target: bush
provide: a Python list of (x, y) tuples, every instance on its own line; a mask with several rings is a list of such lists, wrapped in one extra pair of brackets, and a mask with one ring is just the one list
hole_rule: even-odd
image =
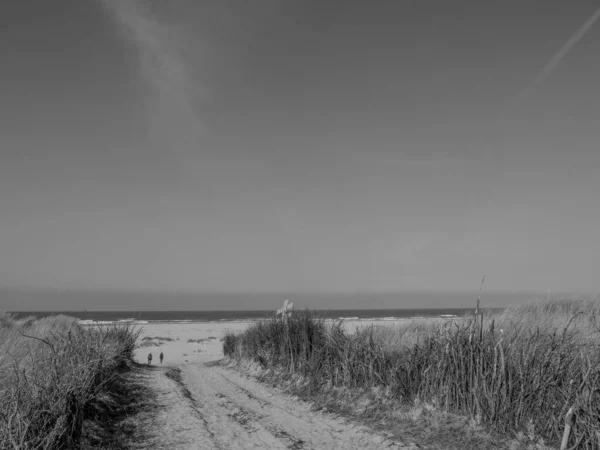
[(237, 337), (236, 335), (231, 333), (227, 333), (224, 337), (222, 341), (223, 341), (223, 352), (225, 356), (233, 357), (234, 355), (237, 341)]

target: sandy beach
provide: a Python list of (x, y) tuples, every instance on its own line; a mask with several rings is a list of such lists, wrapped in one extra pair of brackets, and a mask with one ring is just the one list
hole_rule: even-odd
[[(165, 357), (162, 364), (182, 364), (188, 362), (209, 362), (223, 358), (221, 338), (229, 331), (243, 331), (251, 322), (228, 322), (224, 323), (212, 322), (195, 322), (193, 323), (154, 323), (139, 325), (142, 330), (140, 338), (143, 347), (137, 348), (135, 352), (135, 359), (141, 363), (147, 362), (147, 357), (150, 352), (153, 356), (153, 364), (160, 364), (158, 357), (162, 351)], [(153, 340), (145, 339), (151, 337), (172, 339), (170, 340)], [(148, 345), (154, 343), (158, 345)]]
[[(225, 322), (153, 323), (138, 325), (142, 330), (140, 341), (143, 346), (135, 350), (135, 360), (141, 363), (146, 363), (148, 354), (152, 353), (153, 357), (152, 364), (160, 364), (158, 357), (161, 352), (165, 355), (163, 364), (205, 363), (214, 361), (223, 358), (221, 338), (229, 331), (240, 332), (246, 329), (253, 321), (245, 321), (233, 322), (227, 321)], [(391, 327), (400, 326), (414, 319), (398, 319), (396, 320), (344, 320), (344, 327), (349, 330), (353, 330), (357, 327), (380, 326)], [(168, 338), (166, 339), (149, 339), (151, 338)]]

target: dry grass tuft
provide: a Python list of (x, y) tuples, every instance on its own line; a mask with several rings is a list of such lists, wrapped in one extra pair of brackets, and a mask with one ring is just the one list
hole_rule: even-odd
[(141, 343), (137, 346), (140, 348), (153, 347), (160, 347), (165, 343), (174, 341), (174, 339), (169, 337), (154, 336), (154, 337), (150, 336), (146, 336), (141, 339)]

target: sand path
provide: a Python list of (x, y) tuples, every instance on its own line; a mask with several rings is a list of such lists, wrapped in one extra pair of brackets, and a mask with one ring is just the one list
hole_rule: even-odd
[(149, 445), (153, 448), (178, 449), (337, 449), (405, 449), (414, 448), (389, 439), (366, 428), (349, 423), (332, 414), (312, 411), (308, 403), (274, 390), (236, 371), (225, 368), (216, 363), (194, 362), (174, 366), (180, 368), (181, 382), (167, 377), (168, 367), (153, 366), (147, 379), (151, 388), (155, 390), (161, 406), (153, 420)]

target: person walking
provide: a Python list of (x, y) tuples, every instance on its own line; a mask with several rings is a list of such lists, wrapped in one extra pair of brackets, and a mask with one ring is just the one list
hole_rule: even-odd
[(150, 365), (153, 357), (152, 358), (152, 353), (149, 353), (148, 358), (148, 365)]
[(162, 352), (161, 352), (159, 356), (160, 360), (161, 365), (163, 362), (163, 360), (164, 356)]

